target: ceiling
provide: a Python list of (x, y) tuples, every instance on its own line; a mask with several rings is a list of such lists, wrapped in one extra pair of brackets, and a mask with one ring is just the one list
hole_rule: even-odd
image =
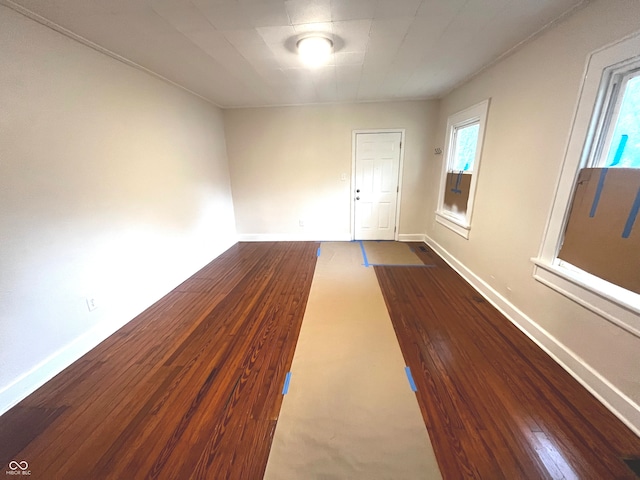
[[(542, 29), (548, 24), (583, 2), (579, 0), (15, 0), (3, 0), (7, 4), (16, 4), (223, 107), (261, 106), (435, 98), (442, 95)], [(334, 38), (335, 50), (329, 65), (315, 69), (304, 68), (294, 51), (297, 36), (307, 32), (322, 32)]]

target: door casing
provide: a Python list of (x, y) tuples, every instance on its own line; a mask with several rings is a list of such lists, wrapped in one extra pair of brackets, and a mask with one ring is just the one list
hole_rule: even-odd
[(394, 128), (390, 129), (380, 129), (352, 130), (352, 159), (350, 200), (351, 210), (351, 240), (355, 240), (356, 222), (355, 214), (356, 178), (356, 139), (358, 134), (387, 133), (401, 133), (401, 141), (398, 176), (398, 188), (395, 217), (395, 229), (394, 238), (397, 242), (399, 238), (399, 225), (400, 209), (402, 193), (403, 170), (405, 145), (405, 129), (401, 128)]

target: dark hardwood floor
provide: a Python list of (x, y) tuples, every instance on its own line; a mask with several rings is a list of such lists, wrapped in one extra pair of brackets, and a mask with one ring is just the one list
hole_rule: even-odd
[[(282, 399), (281, 388), (291, 363), (315, 267), (317, 243), (252, 243), (236, 245), (0, 418), (0, 462), (5, 468), (10, 461), (27, 461), (34, 479), (243, 479), (262, 479)], [(445, 479), (627, 479), (636, 478), (620, 459), (640, 456), (640, 441), (581, 386), (484, 300), (435, 254), (414, 244), (415, 251), (436, 268), (375, 267), (403, 352), (418, 387), (418, 400)]]
[(418, 399), (444, 479), (478, 478), (487, 479), (636, 479), (622, 459), (640, 457), (640, 440), (575, 380), (485, 300), (438, 256), (422, 244), (412, 244), (425, 263), (437, 265), (429, 269), (376, 267), (376, 272), (406, 361), (412, 371), (418, 390)]
[(141, 478), (260, 479), (263, 475), (282, 398), (281, 390), (291, 363), (315, 267), (317, 243), (276, 243), (236, 245), (0, 418), (0, 462), (4, 467), (12, 460), (28, 462), (34, 479), (137, 479)]

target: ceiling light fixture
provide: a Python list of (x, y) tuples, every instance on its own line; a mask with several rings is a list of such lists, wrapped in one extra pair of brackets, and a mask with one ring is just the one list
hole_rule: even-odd
[(303, 37), (297, 43), (297, 49), (303, 63), (310, 67), (318, 67), (327, 63), (329, 60), (333, 47), (333, 42), (328, 38), (318, 35)]

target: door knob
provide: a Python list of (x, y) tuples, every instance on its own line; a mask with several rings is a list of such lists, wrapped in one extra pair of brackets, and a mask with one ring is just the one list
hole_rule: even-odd
[(361, 198), (358, 196), (357, 195), (356, 200), (359, 200)]
[(358, 189), (357, 188), (356, 193), (360, 193), (360, 189)]

